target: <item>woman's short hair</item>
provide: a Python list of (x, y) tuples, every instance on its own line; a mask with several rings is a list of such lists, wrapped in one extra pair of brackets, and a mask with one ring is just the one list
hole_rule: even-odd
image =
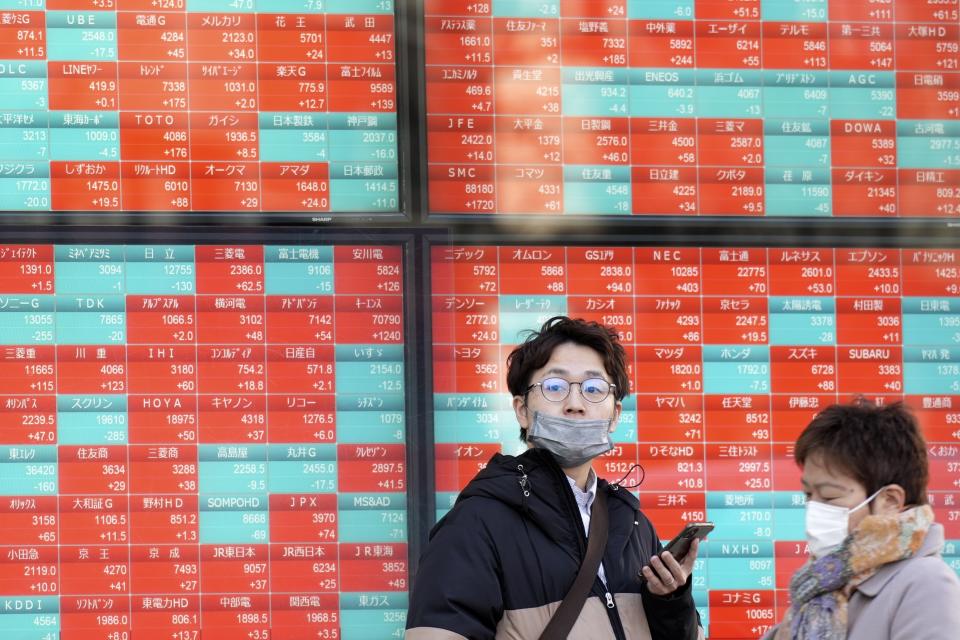
[[(625, 350), (620, 342), (616, 331), (596, 322), (562, 316), (554, 316), (544, 322), (540, 330), (530, 330), (526, 340), (512, 351), (507, 359), (507, 385), (511, 395), (525, 397), (533, 372), (545, 366), (557, 346), (567, 343), (573, 343), (591, 348), (600, 355), (606, 371), (615, 387), (613, 393), (617, 401), (622, 400), (629, 392), (629, 380), (627, 371)], [(526, 429), (521, 428), (520, 439), (526, 441)]]
[(841, 472), (858, 481), (869, 495), (889, 484), (899, 484), (905, 491), (905, 502), (909, 505), (927, 504), (928, 464), (925, 442), (914, 415), (900, 402), (887, 406), (878, 406), (865, 399), (859, 399), (848, 405), (832, 404), (819, 413), (802, 432), (796, 443), (794, 455), (796, 462), (801, 466), (812, 456), (820, 456), (827, 467)]

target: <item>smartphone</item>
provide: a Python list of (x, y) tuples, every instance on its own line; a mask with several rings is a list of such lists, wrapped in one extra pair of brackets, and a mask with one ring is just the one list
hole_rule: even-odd
[(713, 522), (696, 522), (694, 523), (687, 523), (685, 527), (665, 546), (664, 551), (670, 551), (677, 561), (681, 561), (688, 551), (691, 544), (694, 539), (704, 539), (714, 528)]

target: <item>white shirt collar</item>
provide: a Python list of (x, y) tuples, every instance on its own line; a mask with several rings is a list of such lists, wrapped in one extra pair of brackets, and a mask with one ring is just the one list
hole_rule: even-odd
[(582, 509), (586, 509), (588, 513), (596, 496), (597, 484), (597, 476), (591, 467), (586, 484), (586, 491), (581, 490), (574, 479), (567, 476), (567, 479), (570, 485), (577, 503)]

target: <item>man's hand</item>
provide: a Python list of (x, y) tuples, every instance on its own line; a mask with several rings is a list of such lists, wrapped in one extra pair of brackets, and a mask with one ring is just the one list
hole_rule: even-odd
[(647, 582), (647, 589), (655, 595), (664, 596), (668, 595), (684, 585), (692, 572), (697, 555), (700, 540), (694, 539), (687, 553), (683, 558), (682, 562), (678, 562), (669, 551), (664, 551), (661, 555), (652, 557), (649, 565), (643, 567), (641, 571)]

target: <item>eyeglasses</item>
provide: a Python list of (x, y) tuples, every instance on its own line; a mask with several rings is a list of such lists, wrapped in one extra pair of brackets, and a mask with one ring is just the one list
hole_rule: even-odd
[(535, 387), (539, 387), (545, 399), (552, 402), (560, 402), (567, 398), (570, 392), (571, 386), (575, 384), (579, 386), (581, 396), (586, 400), (593, 403), (599, 403), (605, 400), (616, 386), (601, 378), (592, 378), (579, 382), (571, 382), (559, 377), (551, 377), (532, 384), (527, 389), (527, 393)]

